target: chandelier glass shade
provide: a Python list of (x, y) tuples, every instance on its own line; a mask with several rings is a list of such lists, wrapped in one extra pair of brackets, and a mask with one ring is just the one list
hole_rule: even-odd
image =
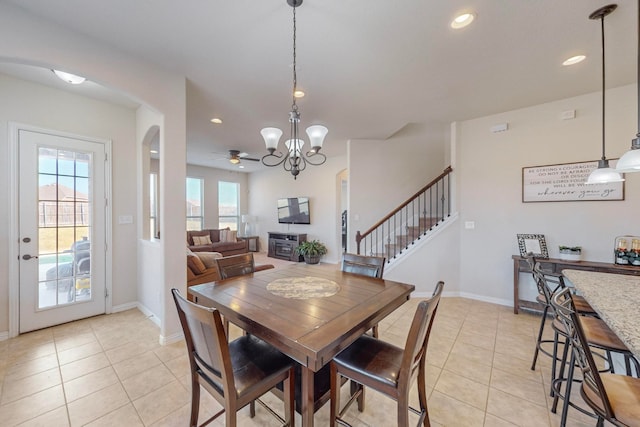
[(305, 142), (300, 136), (299, 128), (300, 114), (296, 101), (297, 86), (296, 59), (296, 8), (301, 5), (303, 0), (286, 0), (293, 9), (293, 76), (292, 107), (289, 113), (290, 133), (289, 139), (285, 142), (286, 152), (276, 152), (279, 141), (283, 133), (281, 129), (273, 127), (262, 128), (261, 133), (268, 153), (260, 159), (264, 165), (271, 167), (282, 165), (285, 170), (290, 172), (296, 180), (298, 175), (308, 164), (316, 166), (325, 163), (327, 157), (320, 151), (328, 130), (325, 126), (319, 125), (309, 126), (306, 130), (310, 143), (311, 148), (305, 154), (302, 149)]
[(625, 181), (621, 174), (609, 166), (609, 162), (605, 155), (605, 45), (604, 18), (611, 13), (617, 8), (617, 4), (610, 4), (599, 9), (590, 14), (589, 18), (594, 20), (599, 19), (601, 23), (602, 57), (602, 156), (598, 163), (598, 168), (591, 172), (585, 184), (600, 184)]

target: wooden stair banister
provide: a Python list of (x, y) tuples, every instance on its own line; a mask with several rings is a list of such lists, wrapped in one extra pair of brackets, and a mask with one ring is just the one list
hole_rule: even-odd
[[(433, 217), (427, 218), (421, 214), (426, 211), (425, 207), (426, 203), (422, 206), (423, 212), (418, 211), (418, 215), (419, 220), (418, 225), (411, 225), (405, 224), (408, 231), (408, 235), (399, 235), (394, 231), (390, 231), (390, 221), (394, 221), (394, 225), (397, 229), (397, 217), (400, 213), (400, 222), (403, 222), (402, 211), (421, 197), (425, 197), (429, 191), (430, 207), (433, 206), (432, 188), (436, 187), (436, 201), (441, 196), (437, 193), (439, 189), (438, 185), (442, 183), (442, 200), (448, 200), (448, 210), (443, 204), (442, 209), (442, 215), (438, 215), (437, 221), (444, 220), (446, 211), (446, 216), (450, 216), (450, 184), (447, 188), (447, 196), (445, 196), (444, 185), (445, 178), (449, 176), (452, 171), (452, 167), (448, 166), (441, 174), (423, 187), (392, 211), (363, 233), (358, 230), (356, 233), (356, 253), (361, 254), (361, 242), (375, 233), (380, 232), (384, 234), (384, 227), (387, 223), (388, 242), (388, 246), (397, 246), (396, 241), (404, 242), (400, 246), (408, 246), (407, 240), (415, 241), (414, 237), (408, 238), (410, 233), (413, 237), (415, 227), (419, 230), (417, 233), (419, 239), (422, 234), (422, 224), (430, 224), (423, 229), (431, 229)], [(388, 261), (398, 253), (394, 249), (393, 254), (385, 253)], [(410, 218), (406, 212), (404, 222)], [(436, 203), (436, 209), (439, 214), (439, 207)], [(390, 243), (392, 234), (394, 243)]]

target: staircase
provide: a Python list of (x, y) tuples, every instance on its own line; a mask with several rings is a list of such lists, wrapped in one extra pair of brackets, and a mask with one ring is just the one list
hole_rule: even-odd
[(356, 234), (357, 254), (384, 256), (389, 262), (405, 251), (418, 240), (425, 236), (451, 215), (451, 192), (450, 175), (453, 169), (449, 166), (442, 173), (407, 200), (384, 217), (373, 226), (363, 233), (358, 230)]

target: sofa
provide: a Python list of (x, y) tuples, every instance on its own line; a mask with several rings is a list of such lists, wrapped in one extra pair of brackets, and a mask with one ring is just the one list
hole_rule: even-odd
[[(222, 257), (222, 254), (218, 252), (192, 252), (187, 249), (187, 287), (221, 280), (215, 259)], [(274, 268), (274, 265), (270, 264), (255, 264), (255, 271), (259, 271)], [(191, 296), (188, 294), (188, 299), (192, 301)]]
[(238, 241), (236, 231), (232, 231), (228, 229), (208, 229), (197, 231), (187, 231), (187, 247), (194, 252), (217, 252), (224, 256), (236, 255), (248, 252), (248, 241), (244, 240)]

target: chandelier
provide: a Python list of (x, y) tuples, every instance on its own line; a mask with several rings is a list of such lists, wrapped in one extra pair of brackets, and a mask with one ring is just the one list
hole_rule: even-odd
[(283, 133), (281, 129), (273, 127), (263, 128), (260, 133), (264, 139), (268, 153), (261, 160), (263, 164), (269, 167), (273, 167), (281, 165), (297, 179), (298, 174), (306, 168), (307, 164), (315, 166), (322, 165), (326, 160), (326, 156), (320, 152), (323, 142), (328, 130), (325, 126), (319, 125), (310, 126), (306, 129), (311, 149), (304, 154), (302, 148), (305, 142), (300, 136), (299, 130), (300, 114), (296, 101), (297, 90), (296, 57), (296, 8), (302, 4), (303, 0), (286, 0), (293, 9), (293, 90), (292, 95), (293, 99), (291, 109), (289, 113), (290, 131), (290, 138), (285, 142), (286, 150), (285, 154), (276, 151), (280, 139)]

